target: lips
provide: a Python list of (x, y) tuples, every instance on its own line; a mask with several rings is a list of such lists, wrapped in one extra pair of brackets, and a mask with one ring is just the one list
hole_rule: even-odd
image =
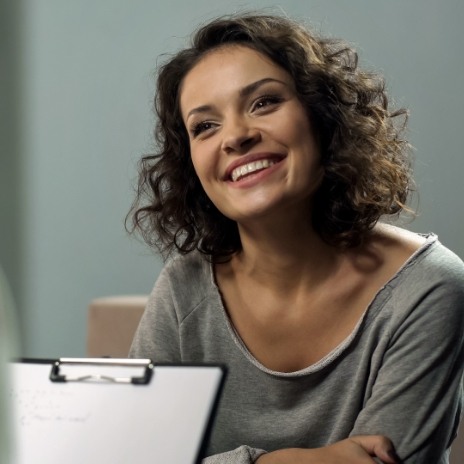
[(263, 154), (259, 155), (251, 155), (236, 161), (229, 166), (226, 173), (226, 180), (234, 182), (242, 179), (247, 176), (266, 169), (281, 161), (284, 157), (280, 155), (266, 155)]
[(264, 159), (246, 164), (236, 168), (232, 172), (230, 176), (233, 182), (234, 182), (248, 175), (261, 170), (268, 168), (273, 165), (277, 162), (275, 160)]

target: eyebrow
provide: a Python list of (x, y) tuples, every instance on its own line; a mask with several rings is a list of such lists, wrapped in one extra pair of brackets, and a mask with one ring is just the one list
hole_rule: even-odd
[[(277, 79), (271, 78), (264, 78), (257, 81), (247, 85), (239, 90), (239, 94), (241, 98), (246, 97), (250, 95), (263, 85), (272, 82), (276, 82), (285, 85), (289, 85), (285, 82)], [(192, 109), (187, 115), (187, 119), (193, 114), (201, 113), (210, 111), (212, 109), (212, 105), (203, 105)]]

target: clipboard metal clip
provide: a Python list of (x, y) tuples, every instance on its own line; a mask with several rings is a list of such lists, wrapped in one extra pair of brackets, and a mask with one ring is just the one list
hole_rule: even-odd
[[(53, 382), (107, 382), (119, 384), (124, 384), (145, 385), (149, 383), (153, 374), (154, 367), (153, 362), (149, 359), (133, 359), (89, 358), (61, 358), (53, 363), (50, 374), (50, 380)], [(108, 375), (95, 374), (77, 375), (73, 376), (60, 374), (60, 368), (65, 365), (80, 366), (93, 366), (116, 367), (144, 368), (142, 376), (129, 376), (123, 377)]]

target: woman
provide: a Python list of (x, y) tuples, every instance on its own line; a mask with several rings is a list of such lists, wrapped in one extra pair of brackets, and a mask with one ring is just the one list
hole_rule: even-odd
[(401, 137), (406, 111), (390, 111), (382, 79), (358, 68), (356, 54), (342, 42), (316, 37), (294, 21), (274, 16), (245, 15), (212, 21), (194, 35), (191, 47), (176, 54), (160, 68), (155, 106), (159, 118), (156, 133), (160, 153), (142, 159), (138, 196), (133, 208), (133, 222), (148, 242), (171, 257), (156, 284), (132, 345), (131, 356), (152, 358), (157, 362), (225, 362), (229, 371), (209, 449), (208, 463), (347, 463), (400, 462), (411, 463), (448, 463), (448, 450), (455, 435), (460, 415), (463, 348), (464, 265), (432, 235), (419, 235), (379, 222), (404, 210), (411, 186), (408, 144)]

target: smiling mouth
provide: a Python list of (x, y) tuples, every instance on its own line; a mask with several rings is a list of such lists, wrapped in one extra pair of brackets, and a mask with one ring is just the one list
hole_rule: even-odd
[(238, 167), (233, 170), (230, 176), (231, 180), (235, 182), (244, 178), (250, 175), (269, 168), (277, 163), (279, 161), (268, 159), (264, 159), (262, 160), (254, 161), (243, 165)]

